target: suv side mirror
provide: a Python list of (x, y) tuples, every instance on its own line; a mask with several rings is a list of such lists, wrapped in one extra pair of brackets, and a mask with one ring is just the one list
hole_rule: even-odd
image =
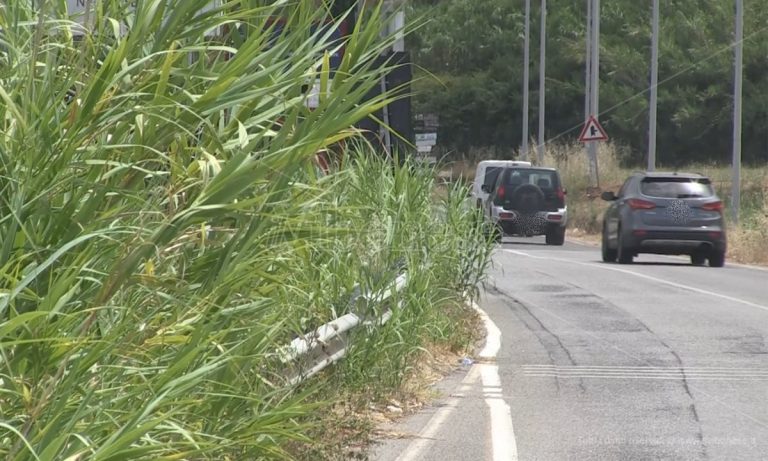
[(491, 186), (483, 184), (482, 186), (481, 184), (481, 189), (483, 192), (490, 193), (492, 192), (492, 190)]
[(613, 191), (604, 191), (606, 192), (602, 192), (601, 197), (602, 200), (609, 201), (614, 201), (618, 198)]

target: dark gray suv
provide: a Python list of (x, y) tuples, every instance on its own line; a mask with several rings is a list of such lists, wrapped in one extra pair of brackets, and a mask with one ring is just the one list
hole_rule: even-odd
[(725, 261), (726, 239), (722, 201), (717, 197), (709, 179), (698, 174), (682, 173), (663, 173), (649, 172), (634, 174), (628, 178), (618, 193), (605, 192), (601, 195), (604, 200), (612, 202), (604, 217), (602, 237), (602, 260), (608, 262), (631, 263), (636, 255), (643, 253), (666, 254), (689, 254), (693, 265), (703, 265), (707, 260), (712, 267), (722, 267)]

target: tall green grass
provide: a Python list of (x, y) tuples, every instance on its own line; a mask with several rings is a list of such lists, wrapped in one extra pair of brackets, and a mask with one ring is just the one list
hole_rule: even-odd
[[(348, 413), (336, 414), (327, 410), (312, 418), (318, 426), (310, 432), (316, 435), (312, 442), (295, 445), (292, 453), (299, 459), (357, 459), (359, 452), (349, 451), (351, 441), (363, 444), (370, 428), (365, 417), (370, 405), (397, 394), (431, 346), (451, 350), (457, 353), (469, 353), (476, 332), (472, 328), (472, 312), (465, 304), (464, 293), (475, 294), (488, 266), (493, 245), (485, 236), (473, 208), (466, 206), (466, 185), (459, 182), (449, 185), (436, 196), (435, 190), (445, 187), (435, 182), (436, 170), (417, 166), (408, 160), (396, 167), (384, 160), (367, 156), (355, 156), (340, 174), (339, 206), (351, 211), (350, 223), (355, 235), (347, 243), (335, 246), (337, 255), (354, 248), (345, 264), (347, 268), (356, 268), (357, 274), (349, 279), (365, 280), (359, 291), (351, 290), (352, 297), (340, 299), (348, 310), (370, 320), (380, 318), (385, 308), (391, 309), (392, 315), (387, 323), (380, 325), (375, 322), (353, 331), (350, 340), (352, 346), (347, 356), (332, 372), (320, 375), (315, 379), (321, 384), (320, 395), (336, 409), (343, 408)], [(384, 305), (359, 298), (352, 303), (353, 294), (387, 289), (396, 273), (407, 270), (408, 284)], [(334, 427), (335, 436), (327, 434), (327, 426)]]
[[(274, 351), (286, 341), (351, 309), (348, 300), (357, 281), (363, 290), (384, 286), (401, 260), (418, 274), (407, 296), (430, 297), (422, 291), (445, 293), (471, 283), (484, 270), (485, 246), (452, 201), (437, 207), (420, 196), (430, 187), (427, 174), (360, 159), (334, 175), (320, 176), (312, 161), (316, 154), (357, 136), (352, 124), (381, 108), (388, 95), (363, 100), (387, 69), (372, 65), (389, 40), (380, 38), (382, 20), (377, 10), (368, 11), (348, 40), (342, 67), (331, 76), (323, 30), (310, 37), (310, 25), (327, 17), (316, 1), (235, 1), (201, 15), (209, 0), (143, 0), (132, 13), (121, 2), (99, 1), (93, 31), (80, 41), (72, 40), (72, 23), (64, 19), (64, 2), (44, 2), (39, 10), (22, 1), (0, 4), (0, 406), (0, 455), (9, 460), (254, 459), (289, 457), (289, 441), (308, 441), (312, 412), (323, 402), (312, 396), (321, 382), (297, 388), (288, 386)], [(318, 77), (322, 82), (320, 107), (308, 111), (301, 87)], [(224, 25), (249, 32), (206, 39), (205, 32)], [(275, 38), (273, 17), (285, 18), (285, 31)], [(414, 317), (413, 328), (433, 317)], [(390, 180), (391, 189), (375, 189)]]
[[(371, 205), (373, 212), (360, 220), (374, 256), (389, 258), (384, 262), (385, 268), (403, 264), (408, 270), (408, 286), (392, 300), (402, 302), (402, 307), (394, 309), (392, 319), (372, 336), (365, 332), (365, 341), (373, 342), (372, 346), (357, 350), (346, 362), (344, 373), (351, 378), (350, 383), (368, 387), (371, 382), (387, 384), (383, 388), (392, 388), (400, 384), (414, 355), (428, 342), (458, 343), (464, 338), (454, 332), (456, 316), (447, 316), (441, 309), (451, 309), (465, 292), (474, 293), (485, 272), (490, 256), (491, 245), (486, 240), (474, 215), (475, 210), (465, 206), (465, 187), (459, 183), (450, 186), (442, 198), (434, 203), (435, 175), (433, 170), (416, 168), (409, 164), (396, 169), (392, 175), (380, 175), (381, 169), (368, 160), (356, 166), (356, 193), (348, 194), (351, 206), (364, 210)], [(377, 222), (386, 224), (382, 226), (369, 226)], [(375, 305), (362, 308), (376, 309)]]

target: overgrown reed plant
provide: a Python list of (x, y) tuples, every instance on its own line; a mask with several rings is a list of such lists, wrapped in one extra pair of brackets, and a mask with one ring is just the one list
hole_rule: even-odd
[[(362, 158), (354, 161), (352, 182), (357, 192), (346, 195), (349, 205), (366, 213), (358, 221), (363, 227), (359, 230), (372, 255), (365, 266), (377, 260), (378, 264), (390, 268), (405, 267), (408, 271), (408, 286), (391, 301), (401, 305), (393, 310), (393, 318), (385, 325), (365, 334), (365, 347), (357, 348), (345, 363), (342, 377), (348, 385), (367, 388), (374, 392), (391, 390), (401, 382), (416, 355), (429, 343), (459, 344), (467, 339), (467, 332), (455, 328), (462, 314), (446, 315), (445, 309), (457, 303), (463, 304), (464, 293), (474, 294), (487, 269), (492, 243), (486, 240), (474, 208), (467, 206), (466, 185), (460, 183), (452, 184), (442, 198), (434, 200), (436, 170), (415, 166), (408, 162), (401, 166), (392, 168), (390, 174), (380, 174), (386, 168), (379, 159)], [(375, 311), (380, 306), (361, 306)]]
[[(279, 1), (235, 0), (207, 10), (208, 0), (139, 0), (131, 10), (128, 2), (94, 0), (83, 37), (73, 37), (82, 27), (67, 19), (64, 1), (9, 1), (0, 5), (0, 416), (0, 455), (9, 460), (259, 459), (289, 456), (283, 449), (288, 440), (307, 440), (305, 420), (319, 402), (306, 398), (314, 386), (288, 387), (273, 352), (285, 341), (348, 310), (348, 296), (358, 280), (366, 290), (385, 285), (401, 260), (416, 271), (438, 271), (431, 254), (445, 244), (452, 250), (471, 243), (438, 243), (447, 230), (434, 228), (434, 207), (424, 197), (431, 185), (424, 175), (403, 169), (394, 174), (382, 163), (323, 177), (314, 168), (313, 156), (357, 135), (352, 125), (383, 107), (389, 95), (364, 99), (387, 69), (373, 64), (390, 39), (381, 39), (381, 14), (369, 8), (346, 41), (341, 67), (331, 73), (329, 54), (339, 47), (324, 28), (311, 27), (328, 19), (327, 10), (311, 0)], [(443, 270), (437, 280), (453, 288), (471, 282), (477, 275)], [(320, 80), (319, 108), (307, 109), (306, 84)], [(376, 189), (384, 180), (397, 186), (385, 196)], [(434, 286), (416, 278), (413, 290), (429, 290)], [(450, 267), (463, 271), (471, 268), (457, 258)]]

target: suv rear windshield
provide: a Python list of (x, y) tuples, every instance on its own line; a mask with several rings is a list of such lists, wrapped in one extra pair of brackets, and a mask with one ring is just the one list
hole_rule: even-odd
[(501, 182), (505, 185), (514, 187), (525, 184), (532, 184), (537, 186), (544, 191), (550, 191), (559, 188), (559, 178), (557, 172), (553, 170), (530, 168), (508, 168), (505, 172)]
[(642, 180), (640, 185), (642, 194), (650, 197), (683, 199), (681, 198), (704, 198), (713, 196), (714, 192), (711, 185), (711, 181), (707, 178), (664, 177), (647, 177)]

